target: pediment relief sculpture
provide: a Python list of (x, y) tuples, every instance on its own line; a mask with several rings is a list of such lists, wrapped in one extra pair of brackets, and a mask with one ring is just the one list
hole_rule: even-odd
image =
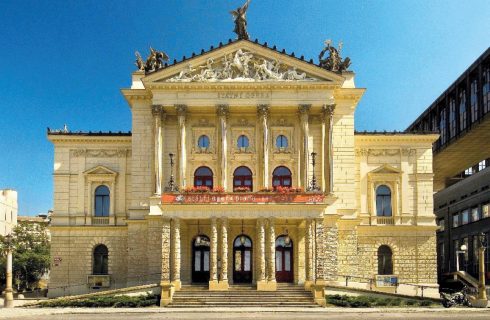
[(298, 71), (295, 67), (288, 66), (274, 59), (270, 59), (264, 58), (242, 49), (238, 49), (236, 52), (228, 54), (217, 60), (209, 58), (205, 65), (193, 66), (190, 64), (178, 74), (164, 81), (169, 82), (207, 82), (254, 81), (318, 81), (318, 79), (309, 77), (305, 72)]

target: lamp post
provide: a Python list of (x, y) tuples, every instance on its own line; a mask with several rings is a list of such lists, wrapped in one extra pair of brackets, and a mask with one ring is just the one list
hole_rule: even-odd
[(13, 294), (12, 283), (12, 248), (13, 250), (12, 241), (12, 235), (8, 234), (5, 238), (6, 251), (7, 255), (6, 272), (6, 287), (4, 293), (4, 308), (13, 308), (14, 306)]
[(478, 237), (479, 243), (479, 280), (478, 295), (478, 299), (486, 301), (487, 299), (485, 281), (485, 252), (487, 244), (487, 241), (486, 236), (484, 233), (480, 233)]
[(174, 173), (173, 175), (174, 159), (174, 153), (169, 153), (170, 163), (170, 177), (167, 190), (171, 192), (177, 191), (175, 186)]
[(459, 272), (460, 270), (459, 255), (462, 254), (466, 253), (467, 249), (467, 246), (463, 244), (462, 246), (461, 244), (460, 250), (456, 250), (456, 271)]
[(316, 158), (317, 153), (316, 152), (312, 152), (311, 154), (312, 162), (312, 179), (309, 186), (308, 191), (319, 191), (320, 189), (317, 184), (315, 172)]

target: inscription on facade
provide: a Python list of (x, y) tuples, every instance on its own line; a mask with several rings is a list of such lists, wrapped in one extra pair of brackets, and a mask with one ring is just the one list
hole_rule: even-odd
[(228, 92), (218, 92), (217, 95), (218, 99), (269, 99), (270, 97), (270, 93), (268, 92), (232, 92), (226, 91)]
[(162, 203), (184, 203), (189, 204), (212, 203), (322, 203), (324, 200), (324, 194), (169, 194), (171, 193), (162, 195)]

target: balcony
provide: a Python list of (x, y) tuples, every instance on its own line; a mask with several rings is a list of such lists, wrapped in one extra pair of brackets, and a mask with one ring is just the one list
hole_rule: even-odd
[(109, 217), (92, 217), (92, 225), (102, 225), (100, 226), (108, 225), (110, 224), (110, 220)]
[(161, 199), (162, 204), (211, 204), (215, 203), (220, 204), (232, 204), (255, 203), (259, 204), (264, 203), (297, 203), (320, 204), (325, 202), (325, 195), (320, 192), (303, 192), (287, 192), (283, 193), (275, 192), (227, 192), (218, 193), (212, 192), (203, 192), (193, 193), (189, 192), (179, 193), (163, 193)]

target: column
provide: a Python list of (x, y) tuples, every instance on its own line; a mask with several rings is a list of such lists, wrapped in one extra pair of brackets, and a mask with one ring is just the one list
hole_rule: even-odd
[(172, 230), (171, 239), (172, 243), (171, 244), (172, 252), (171, 279), (174, 286), (175, 290), (180, 290), (181, 286), (180, 274), (181, 264), (180, 232), (180, 219), (176, 218), (172, 220)]
[(186, 162), (187, 164), (186, 157), (186, 121), (187, 105), (175, 105), (176, 110), (178, 119), (179, 135), (180, 139), (178, 141), (179, 166), (179, 175), (178, 173), (180, 187), (186, 187), (186, 177), (185, 179), (186, 171)]
[(313, 268), (313, 226), (312, 219), (307, 219), (306, 223), (305, 242), (305, 289), (309, 289), (313, 283), (314, 279)]
[(325, 176), (328, 181), (323, 182), (326, 186), (328, 193), (333, 193), (333, 146), (332, 142), (333, 124), (333, 117), (336, 104), (330, 104), (326, 106), (326, 120), (328, 124), (327, 147), (325, 151), (328, 152), (328, 157), (325, 158), (328, 159), (328, 164), (326, 164), (324, 170), (327, 171)]
[(228, 288), (228, 279), (227, 275), (228, 267), (228, 236), (227, 238), (228, 232), (228, 219), (226, 218), (222, 218), (221, 221), (221, 270), (220, 279), (223, 284), (219, 286)]
[(257, 221), (257, 231), (258, 253), (258, 261), (257, 288), (258, 291), (267, 290), (266, 272), (265, 245), (265, 232), (264, 219), (260, 217)]
[(276, 240), (275, 233), (275, 222), (272, 216), (268, 221), (268, 234), (269, 232), (268, 239), (269, 240), (268, 247), (268, 251), (269, 255), (268, 260), (268, 288), (270, 291), (274, 291), (278, 288), (276, 287), (275, 268), (275, 238)]
[(210, 271), (209, 290), (216, 290), (217, 284), (218, 286), (217, 271), (217, 250), (218, 246), (217, 240), (218, 242), (217, 225), (217, 219), (215, 218), (211, 218), (211, 232), (210, 255)]
[(325, 295), (325, 272), (324, 268), (325, 262), (325, 255), (324, 226), (323, 218), (315, 219), (315, 271), (315, 283), (312, 287), (313, 296), (316, 303), (322, 306), (326, 306)]
[(260, 120), (263, 136), (262, 148), (263, 154), (263, 175), (262, 180), (263, 178), (262, 184), (265, 188), (269, 188), (269, 180), (273, 180), (269, 176), (269, 129), (268, 122), (270, 113), (269, 110), (269, 106), (264, 104), (260, 104), (262, 105), (258, 105), (257, 109)]
[(161, 287), (161, 295), (160, 306), (166, 306), (171, 303), (172, 299), (173, 290), (173, 286), (170, 281), (170, 258), (171, 244), (170, 246), (171, 238), (171, 227), (169, 218), (163, 218), (162, 233), (162, 242), (161, 246), (162, 254), (161, 279), (160, 285)]
[(301, 159), (302, 165), (301, 164), (302, 171), (301, 176), (302, 174), (303, 179), (302, 183), (305, 189), (308, 189), (309, 185), (308, 177), (309, 159), (309, 152), (310, 154), (309, 145), (309, 113), (311, 108), (311, 104), (303, 104), (298, 107), (301, 122), (303, 142), (302, 140), (302, 155)]
[(219, 120), (220, 126), (221, 148), (221, 185), (227, 192), (228, 186), (228, 162), (227, 158), (228, 154), (227, 141), (227, 121), (229, 114), (229, 109), (228, 105), (217, 105), (217, 113)]
[(7, 248), (6, 271), (6, 287), (4, 293), (4, 308), (13, 308), (14, 306), (13, 292), (12, 281), (13, 277), (12, 268), (12, 249), (11, 236), (9, 233), (7, 240)]
[(162, 123), (164, 120), (166, 115), (162, 105), (152, 105), (152, 112), (154, 120), (154, 153), (155, 187), (155, 195), (161, 195), (162, 187), (162, 173), (163, 151), (163, 136)]

